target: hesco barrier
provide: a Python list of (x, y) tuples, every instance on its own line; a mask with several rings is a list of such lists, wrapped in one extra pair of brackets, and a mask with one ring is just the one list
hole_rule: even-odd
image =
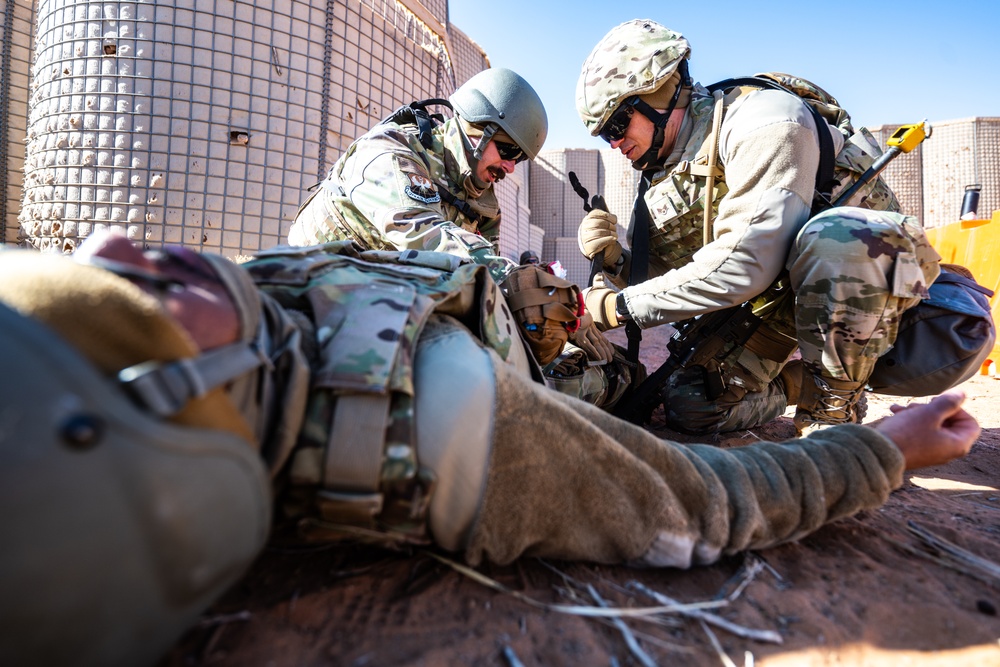
[[(995, 210), (991, 219), (966, 220), (952, 223), (927, 230), (928, 237), (935, 249), (941, 254), (943, 262), (959, 264), (969, 268), (979, 283), (993, 291), (994, 295), (990, 300), (992, 316), (995, 322), (1000, 322), (1000, 210)], [(981, 373), (997, 372), (997, 365), (1000, 361), (1000, 343), (999, 341), (982, 368)]]
[(25, 142), (34, 14), (34, 2), (0, 2), (0, 243), (15, 242), (18, 236), (18, 214), (22, 191), (22, 179), (24, 168)]
[[(18, 242), (44, 250), (70, 252), (95, 229), (112, 228), (149, 247), (178, 243), (231, 256), (250, 253), (282, 242), (300, 203), (348, 145), (396, 107), (420, 99), (449, 96), (458, 85), (490, 64), (482, 50), (460, 31), (448, 27), (446, 1), (368, 0), (289, 2), (211, 0), (135, 1), (38, 1), (35, 63), (28, 114), (25, 180)], [(526, 175), (523, 169), (499, 189), (505, 224), (515, 232), (527, 223)]]

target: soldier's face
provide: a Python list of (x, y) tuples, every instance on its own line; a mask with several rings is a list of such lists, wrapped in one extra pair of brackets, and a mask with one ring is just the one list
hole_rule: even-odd
[(610, 142), (611, 147), (618, 150), (629, 160), (634, 162), (648, 151), (652, 143), (654, 128), (653, 122), (641, 113), (636, 112), (631, 115), (630, 121), (623, 136), (619, 139)]
[[(644, 155), (652, 145), (655, 128), (654, 123), (642, 113), (634, 112), (622, 138), (610, 142), (611, 148), (619, 150), (629, 161), (634, 162)], [(669, 154), (673, 147), (681, 123), (686, 112), (686, 108), (678, 108), (673, 111), (666, 125), (664, 143), (657, 155), (661, 158)]]
[(231, 297), (206, 259), (190, 249), (178, 246), (169, 246), (159, 250), (142, 251), (121, 235), (91, 236), (77, 251), (78, 259), (97, 258), (96, 265), (100, 266), (100, 260), (109, 260), (122, 269), (118, 273), (160, 301), (166, 310), (191, 336), (200, 349), (205, 350), (235, 342), (239, 335), (239, 317)]
[(490, 184), (503, 179), (506, 174), (513, 172), (516, 164), (515, 160), (505, 160), (501, 158), (494, 141), (490, 140), (483, 152), (483, 155), (476, 168), (476, 177), (482, 182)]

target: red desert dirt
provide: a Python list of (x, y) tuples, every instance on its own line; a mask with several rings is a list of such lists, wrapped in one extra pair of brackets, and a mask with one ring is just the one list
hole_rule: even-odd
[[(943, 466), (910, 472), (884, 508), (833, 523), (799, 542), (725, 559), (713, 566), (689, 570), (644, 570), (523, 558), (509, 567), (484, 566), (479, 571), (512, 593), (492, 589), (418, 549), (405, 554), (351, 545), (301, 546), (276, 537), (245, 578), (220, 600), (162, 661), (162, 667), (200, 665), (267, 666), (608, 665), (708, 665), (944, 667), (1000, 665), (1000, 381), (979, 374), (964, 384), (967, 409), (980, 420), (984, 431), (968, 457)], [(664, 605), (650, 596), (657, 593), (680, 604), (711, 603), (705, 608), (644, 618), (608, 619), (575, 615), (552, 609), (556, 604), (598, 608), (597, 597), (610, 607), (629, 609)], [(733, 433), (716, 441), (722, 447), (740, 446), (758, 439), (779, 440), (795, 435), (787, 415), (751, 432)], [(664, 339), (646, 332), (642, 351), (647, 366), (655, 367), (663, 357)], [(907, 400), (871, 395), (868, 422), (889, 414), (889, 405)], [(666, 439), (695, 440), (663, 429), (661, 412), (650, 428)]]

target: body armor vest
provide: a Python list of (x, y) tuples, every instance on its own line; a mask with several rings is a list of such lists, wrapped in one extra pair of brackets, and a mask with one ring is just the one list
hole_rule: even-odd
[[(443, 119), (439, 114), (428, 114), (423, 107), (404, 106), (398, 109), (373, 129), (364, 139), (353, 143), (346, 152), (334, 165), (318, 190), (299, 209), (300, 214), (319, 191), (325, 191), (329, 198), (329, 209), (337, 224), (328, 236), (337, 236), (336, 240), (352, 240), (366, 249), (391, 251), (396, 249), (369, 220), (355, 211), (345, 186), (344, 168), (354, 156), (370, 141), (392, 142), (408, 146), (413, 154), (410, 159), (428, 172), (433, 185), (421, 182), (407, 185), (411, 198), (428, 206), (438, 206), (443, 217), (469, 232), (488, 236), (497, 232), (498, 220), (488, 214), (499, 209), (492, 189), (483, 194), (480, 206), (467, 200), (462, 184), (453, 182), (449, 175), (447, 146), (450, 133), (460, 133), (456, 123), (440, 131)], [(393, 177), (404, 178), (399, 172)]]
[[(704, 208), (709, 201), (712, 221), (717, 216), (719, 203), (727, 193), (724, 164), (711, 164), (712, 135), (718, 136), (725, 113), (737, 99), (758, 89), (739, 85), (716, 99), (701, 85), (696, 85), (691, 99), (689, 113), (692, 130), (677, 165), (655, 174), (645, 198), (650, 214), (649, 241), (650, 265), (660, 274), (686, 265), (704, 244)], [(794, 295), (788, 285), (787, 274), (783, 273), (764, 293), (750, 301), (755, 312), (765, 323), (743, 351), (734, 356), (736, 365), (728, 371), (751, 391), (758, 391), (776, 377), (787, 358), (795, 349)], [(850, 186), (883, 153), (874, 138), (865, 127), (855, 131), (846, 112), (833, 97), (811, 82), (784, 74), (770, 73), (761, 76), (775, 81), (816, 109), (825, 121), (845, 135), (844, 145), (835, 157), (834, 178), (831, 201)], [(898, 201), (880, 175), (854, 195), (846, 205), (877, 210), (899, 211)], [(723, 105), (723, 112), (713, 123), (713, 113), (717, 104)], [(713, 177), (712, 192), (706, 192), (710, 173)], [(814, 201), (814, 212), (822, 208), (823, 201)]]

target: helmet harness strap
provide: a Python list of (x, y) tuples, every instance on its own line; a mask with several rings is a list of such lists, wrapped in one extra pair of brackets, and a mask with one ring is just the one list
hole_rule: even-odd
[(665, 128), (678, 101), (683, 87), (692, 85), (688, 70), (686, 60), (682, 60), (679, 66), (681, 78), (677, 85), (668, 108), (662, 113), (657, 111), (647, 103), (635, 96), (630, 103), (638, 111), (648, 118), (654, 125), (654, 134), (650, 148), (632, 164), (636, 170), (644, 170), (652, 166), (657, 160), (665, 138)]

